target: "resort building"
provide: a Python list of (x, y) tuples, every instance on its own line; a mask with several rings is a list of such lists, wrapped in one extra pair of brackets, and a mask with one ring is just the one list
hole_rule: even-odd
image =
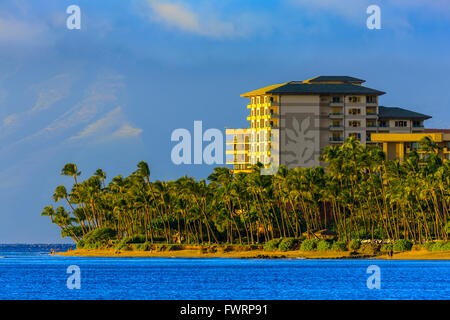
[(354, 137), (364, 144), (373, 143), (372, 135), (379, 133), (421, 133), (424, 129), (424, 120), (432, 117), (426, 115), (400, 108), (379, 106), (379, 98), (385, 92), (363, 86), (364, 80), (347, 76), (321, 76), (303, 81), (294, 81), (265, 87), (240, 95), (249, 99), (248, 108), (250, 112), (247, 118), (250, 122), (249, 128), (241, 129), (227, 129), (226, 152), (227, 164), (232, 164), (235, 172), (247, 171), (251, 165), (261, 163), (265, 166), (282, 164), (289, 168), (315, 166), (320, 164), (319, 158), (324, 148), (330, 145), (342, 144), (347, 137)]
[[(439, 157), (445, 160), (450, 160), (450, 130), (440, 129), (425, 129), (423, 133), (377, 133), (372, 136), (372, 140), (378, 143), (382, 143), (384, 151), (388, 160), (404, 160), (405, 155), (413, 150), (423, 154), (434, 152), (438, 154)], [(419, 143), (424, 137), (428, 137), (436, 146), (436, 150), (425, 151), (420, 149), (420, 145)]]

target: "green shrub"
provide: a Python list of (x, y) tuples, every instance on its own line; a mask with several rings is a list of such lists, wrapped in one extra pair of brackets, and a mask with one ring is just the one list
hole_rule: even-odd
[(78, 241), (76, 245), (76, 249), (82, 249), (84, 246), (85, 245), (85, 241), (83, 240), (79, 240), (81, 241)]
[(349, 249), (354, 250), (356, 250), (360, 248), (361, 246), (361, 241), (359, 240), (351, 240), (349, 244)]
[(281, 251), (286, 252), (284, 251), (294, 250), (296, 247), (298, 243), (296, 239), (294, 238), (284, 238), (279, 244), (278, 249)]
[(317, 250), (322, 251), (326, 251), (330, 249), (331, 247), (331, 246), (330, 242), (329, 242), (325, 240), (320, 240), (317, 244)]
[(263, 249), (266, 251), (272, 251), (278, 249), (278, 247), (280, 243), (282, 240), (282, 238), (277, 238), (279, 239), (274, 239), (269, 241), (265, 243)]
[(384, 252), (389, 252), (393, 250), (394, 249), (394, 245), (392, 244), (383, 244), (381, 247), (381, 251)]
[(122, 241), (127, 244), (141, 244), (145, 242), (146, 240), (144, 235), (138, 235), (136, 236), (123, 238)]
[(315, 240), (309, 239), (305, 240), (304, 240), (301, 245), (301, 251), (313, 251), (317, 248), (317, 244)]
[(361, 252), (372, 255), (377, 254), (380, 250), (381, 246), (380, 244), (372, 243), (367, 243), (369, 244), (365, 244), (361, 245)]
[(424, 248), (430, 251), (434, 250), (433, 249), (434, 243), (432, 242), (426, 242), (423, 246)]
[(433, 244), (431, 250), (434, 251), (446, 251), (450, 250), (450, 241), (438, 241)]
[(143, 242), (145, 243), (141, 244), (140, 250), (143, 251), (150, 251), (151, 247), (152, 247), (150, 243), (147, 241), (148, 242)]
[(86, 234), (83, 239), (84, 241), (83, 247), (86, 248), (96, 249), (104, 247), (112, 240), (116, 238), (116, 231), (110, 228), (99, 228), (91, 231)]
[(409, 251), (412, 249), (413, 243), (410, 241), (405, 239), (401, 239), (396, 241), (395, 240), (393, 247), (394, 251)]
[(347, 251), (347, 246), (346, 242), (342, 241), (337, 241), (333, 243), (332, 248), (333, 251)]

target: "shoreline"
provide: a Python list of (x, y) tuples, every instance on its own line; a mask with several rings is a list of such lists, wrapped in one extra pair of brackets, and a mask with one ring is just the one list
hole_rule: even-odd
[(397, 260), (450, 260), (450, 251), (429, 251), (425, 249), (418, 249), (410, 251), (398, 252), (391, 257), (386, 254), (369, 254), (362, 252), (357, 252), (345, 251), (341, 252), (333, 251), (303, 251), (297, 250), (284, 252), (278, 251), (251, 250), (243, 251), (217, 252), (210, 252), (202, 253), (199, 249), (191, 248), (172, 251), (139, 251), (135, 250), (129, 251), (119, 251), (115, 249), (78, 249), (70, 251), (60, 252), (55, 252), (55, 255), (64, 256), (93, 257), (124, 257), (157, 258), (224, 258), (247, 259), (374, 259)]

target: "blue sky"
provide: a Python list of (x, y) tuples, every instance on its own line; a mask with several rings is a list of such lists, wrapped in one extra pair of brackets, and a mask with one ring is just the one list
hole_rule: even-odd
[[(51, 197), (57, 185), (71, 183), (71, 179), (58, 175), (65, 162), (76, 162), (86, 179), (99, 167), (111, 178), (118, 174), (130, 174), (141, 159), (150, 163), (152, 179), (173, 179), (186, 174), (204, 179), (213, 168), (207, 165), (173, 165), (170, 159), (172, 131), (178, 128), (193, 130), (193, 120), (202, 120), (204, 128), (246, 127), (246, 101), (240, 94), (265, 85), (309, 78), (318, 75), (349, 75), (368, 80), (366, 86), (388, 92), (381, 99), (382, 105), (403, 107), (434, 116), (425, 125), (430, 128), (449, 128), (450, 74), (449, 42), (450, 26), (450, 3), (445, 0), (394, 0), (390, 1), (364, 0), (282, 0), (278, 1), (248, 0), (110, 0), (106, 1), (24, 0), (5, 0), (0, 3), (0, 204), (0, 243), (54, 243), (62, 241), (57, 227), (39, 215), (43, 207), (52, 203)], [(366, 9), (371, 3), (381, 6), (382, 30), (368, 30)], [(66, 8), (73, 4), (80, 6), (82, 17), (81, 30), (68, 30)]]

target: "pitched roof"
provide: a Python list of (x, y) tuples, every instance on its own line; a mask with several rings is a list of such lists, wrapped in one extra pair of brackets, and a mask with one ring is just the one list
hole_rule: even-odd
[(356, 78), (355, 77), (345, 76), (318, 76), (304, 81), (304, 83), (309, 83), (328, 82), (339, 82), (356, 83), (360, 84), (364, 82), (365, 82), (365, 80)]
[(431, 116), (430, 116), (412, 111), (397, 107), (393, 107), (379, 106), (379, 118), (387, 118), (408, 119), (422, 119), (426, 120), (431, 118)]
[(273, 89), (277, 88), (286, 84), (287, 83), (282, 83), (284, 84), (279, 84), (267, 86), (262, 88), (258, 89), (242, 94), (241, 93), (241, 97), (250, 97), (256, 95), (263, 95), (267, 93), (269, 91)]
[(278, 94), (344, 94), (367, 94), (382, 95), (386, 93), (384, 92), (355, 84), (349, 83), (313, 83), (293, 82), (289, 82), (285, 84), (280, 86), (274, 89), (269, 90), (265, 93)]

